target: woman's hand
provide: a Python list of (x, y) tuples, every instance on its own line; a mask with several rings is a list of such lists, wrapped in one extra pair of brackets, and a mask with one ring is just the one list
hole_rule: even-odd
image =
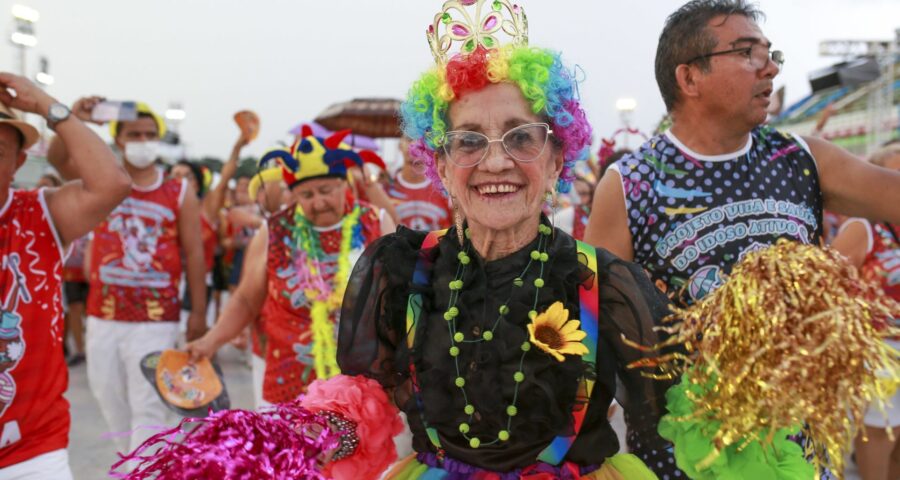
[(215, 354), (219, 348), (219, 345), (212, 339), (210, 334), (208, 333), (198, 339), (188, 343), (185, 347), (185, 351), (190, 354), (191, 361), (197, 361), (203, 359), (211, 359)]
[[(334, 456), (341, 448), (341, 443), (339, 442), (334, 447), (326, 451), (323, 451), (316, 459), (318, 469), (321, 470), (330, 462), (331, 462)], [(316, 423), (312, 423), (303, 428), (303, 433), (307, 438), (316, 439), (321, 436), (326, 427)], [(333, 433), (339, 431), (335, 425), (331, 422), (326, 420), (327, 429)]]

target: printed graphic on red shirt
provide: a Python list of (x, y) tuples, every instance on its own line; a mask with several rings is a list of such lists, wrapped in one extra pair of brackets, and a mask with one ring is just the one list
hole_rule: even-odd
[(157, 268), (154, 261), (157, 252), (158, 242), (163, 230), (162, 222), (175, 220), (174, 212), (155, 203), (129, 198), (122, 203), (122, 209), (116, 209), (110, 221), (109, 230), (118, 234), (124, 252), (121, 258), (100, 266), (100, 280), (106, 284), (134, 287), (167, 288), (173, 284), (169, 272)]
[(153, 190), (135, 191), (112, 212), (108, 220), (103, 222), (95, 229), (90, 254), (90, 288), (87, 306), (87, 313), (102, 319), (121, 321), (178, 321), (180, 305), (178, 291), (182, 270), (181, 250), (178, 233), (178, 215), (183, 182), (171, 179)]
[(420, 184), (410, 184), (403, 180), (398, 173), (397, 181), (388, 189), (388, 194), (394, 202), (400, 224), (414, 230), (429, 231), (448, 228), (452, 220), (452, 212), (445, 197), (440, 193), (427, 181)]
[(2, 270), (12, 278), (14, 283), (3, 295), (2, 318), (0, 318), (0, 418), (14, 401), (16, 394), (16, 383), (10, 372), (18, 365), (24, 354), (26, 347), (21, 328), (22, 318), (18, 311), (19, 303), (29, 303), (33, 300), (27, 287), (26, 280), (21, 268), (21, 259), (16, 252), (2, 257)]
[(42, 454), (67, 447), (70, 423), (69, 406), (64, 396), (67, 387), (68, 375), (62, 348), (63, 314), (61, 296), (62, 272), (62, 251), (40, 191), (9, 191), (12, 198), (0, 215), (0, 427), (0, 470)]

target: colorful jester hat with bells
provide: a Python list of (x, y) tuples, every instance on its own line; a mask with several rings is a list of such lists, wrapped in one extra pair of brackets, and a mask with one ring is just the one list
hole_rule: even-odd
[(258, 162), (258, 168), (257, 173), (252, 177), (248, 186), (248, 190), (250, 198), (255, 200), (261, 187), (266, 184), (283, 181), (284, 177), (282, 164), (291, 157), (288, 150), (281, 148), (274, 148), (266, 151)]
[(268, 153), (282, 166), (283, 179), (290, 189), (304, 181), (319, 178), (334, 177), (347, 179), (347, 169), (356, 166), (363, 167), (364, 164), (373, 164), (383, 169), (386, 168), (384, 162), (375, 152), (368, 150), (355, 151), (348, 145), (343, 143), (343, 139), (350, 134), (350, 130), (344, 130), (334, 133), (327, 138), (316, 137), (309, 126), (303, 125), (301, 134), (289, 150), (275, 150)]

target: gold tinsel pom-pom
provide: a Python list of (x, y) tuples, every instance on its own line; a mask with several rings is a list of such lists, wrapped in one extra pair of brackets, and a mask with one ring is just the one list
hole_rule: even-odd
[(900, 318), (900, 304), (888, 298), (877, 285), (865, 281), (836, 251), (782, 240), (771, 248), (749, 254), (735, 266), (726, 284), (687, 309), (677, 309), (665, 328), (673, 336), (655, 348), (681, 343), (687, 348), (688, 356), (669, 357), (662, 369), (678, 372), (691, 367), (691, 382), (713, 385), (704, 397), (693, 399), (697, 416), (706, 415), (721, 423), (714, 439), (720, 451), (724, 446), (756, 439), (766, 442), (759, 432), (772, 432), (795, 425), (803, 425), (818, 467), (824, 466), (839, 474), (843, 471), (844, 456), (862, 422), (867, 406), (873, 402), (884, 410), (884, 400), (890, 398), (900, 378), (899, 354), (882, 340), (900, 334), (891, 319)]

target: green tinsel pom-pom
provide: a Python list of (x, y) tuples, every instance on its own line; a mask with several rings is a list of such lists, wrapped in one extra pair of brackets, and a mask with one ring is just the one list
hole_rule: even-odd
[[(699, 407), (690, 398), (701, 398), (709, 386), (691, 383), (690, 369), (683, 374), (681, 382), (666, 392), (668, 414), (661, 419), (658, 430), (662, 437), (673, 442), (677, 466), (692, 480), (753, 480), (760, 479), (785, 480), (812, 480), (815, 476), (814, 466), (806, 461), (801, 447), (786, 437), (798, 432), (801, 428), (779, 430), (774, 434), (772, 443), (765, 445), (758, 439), (747, 443), (740, 439), (716, 453), (713, 443), (714, 436), (719, 427), (718, 422), (694, 414)], [(770, 432), (764, 431), (759, 433), (759, 438), (765, 440)]]

